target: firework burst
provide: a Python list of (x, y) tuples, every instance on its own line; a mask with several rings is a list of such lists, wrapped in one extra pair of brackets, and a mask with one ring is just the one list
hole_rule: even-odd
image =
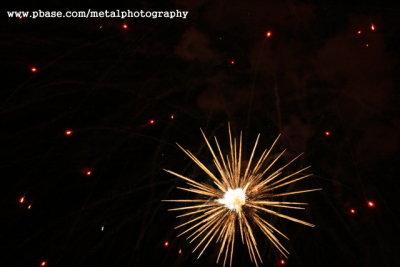
[(190, 158), (206, 173), (213, 183), (213, 185), (198, 182), (193, 179), (169, 170), (165, 171), (186, 181), (188, 188), (178, 188), (198, 195), (197, 199), (164, 200), (164, 201), (185, 203), (183, 207), (169, 209), (173, 211), (183, 211), (184, 213), (176, 217), (185, 217), (190, 219), (174, 228), (188, 227), (177, 236), (186, 235), (190, 243), (197, 241), (197, 245), (192, 252), (199, 250), (198, 259), (213, 240), (220, 244), (217, 263), (223, 258), (224, 267), (228, 258), (231, 266), (233, 257), (234, 246), (236, 241), (236, 235), (240, 236), (241, 241), (247, 246), (251, 261), (257, 265), (262, 262), (254, 231), (258, 228), (281, 254), (287, 258), (289, 253), (281, 243), (277, 236), (289, 239), (262, 216), (266, 214), (271, 214), (298, 223), (312, 227), (315, 225), (278, 212), (274, 208), (297, 209), (303, 209), (307, 203), (280, 201), (278, 197), (282, 197), (314, 191), (321, 189), (312, 189), (297, 191), (277, 192), (275, 191), (312, 175), (303, 173), (311, 167), (306, 167), (284, 176), (282, 174), (287, 167), (299, 158), (301, 154), (282, 167), (272, 170), (273, 165), (284, 155), (285, 149), (275, 157), (270, 154), (280, 136), (273, 143), (269, 149), (265, 149), (258, 159), (254, 158), (260, 135), (258, 135), (250, 156), (246, 165), (242, 159), (242, 133), (238, 140), (232, 137), (229, 126), (230, 153), (224, 157), (216, 136), (215, 139), (216, 151), (211, 145), (201, 129), (203, 137), (212, 155), (218, 174), (213, 173), (195, 156), (189, 151), (183, 148), (178, 144), (179, 148)]

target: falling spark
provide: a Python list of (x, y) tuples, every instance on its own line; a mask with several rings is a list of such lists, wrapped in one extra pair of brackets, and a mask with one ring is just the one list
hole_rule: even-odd
[(362, 34), (362, 32), (363, 31), (359, 30), (357, 32), (358, 35)]
[(235, 64), (235, 60), (231, 59), (233, 60), (230, 60), (230, 64), (233, 65)]
[(330, 131), (326, 131), (324, 132), (325, 136), (330, 136), (331, 134), (331, 132)]
[(372, 208), (375, 207), (375, 203), (372, 201), (368, 201), (367, 203), (368, 207)]
[(156, 121), (152, 119), (148, 122), (151, 124), (154, 124), (155, 122)]
[(124, 29), (128, 29), (128, 25), (127, 24), (123, 24), (122, 27)]
[(21, 203), (21, 204), (25, 202), (25, 196), (23, 196), (19, 199), (19, 203)]
[(371, 28), (370, 26), (371, 31), (375, 31), (376, 28), (374, 24), (371, 24)]
[(351, 215), (352, 214), (356, 214), (356, 210), (353, 208), (351, 209), (350, 210)]
[(41, 266), (46, 266), (47, 264), (47, 262), (46, 261), (42, 261), (40, 265)]
[(176, 217), (188, 217), (186, 221), (174, 228), (188, 227), (177, 236), (188, 234), (187, 240), (198, 242), (193, 252), (200, 250), (198, 259), (213, 240), (220, 245), (217, 262), (222, 258), (224, 267), (228, 259), (232, 266), (233, 253), (237, 234), (240, 234), (242, 243), (246, 245), (251, 261), (258, 265), (262, 261), (255, 235), (256, 228), (263, 233), (277, 250), (287, 259), (289, 253), (281, 243), (277, 236), (287, 237), (268, 221), (263, 215), (269, 214), (312, 227), (315, 225), (279, 212), (274, 208), (303, 209), (307, 203), (281, 201), (276, 198), (320, 190), (316, 189), (302, 190), (298, 191), (276, 192), (277, 190), (313, 175), (303, 173), (311, 167), (306, 167), (291, 173), (283, 175), (284, 170), (302, 155), (297, 156), (287, 164), (272, 171), (272, 167), (284, 155), (285, 149), (275, 157), (270, 154), (280, 136), (274, 142), (269, 149), (265, 149), (259, 158), (254, 158), (260, 135), (257, 138), (250, 157), (247, 162), (242, 159), (242, 133), (239, 139), (233, 138), (229, 126), (229, 133), (230, 153), (224, 157), (218, 141), (215, 136), (216, 151), (211, 145), (202, 130), (201, 133), (212, 155), (218, 174), (212, 173), (194, 154), (178, 145), (180, 149), (206, 173), (215, 186), (199, 182), (169, 170), (165, 171), (186, 181), (188, 188), (177, 187), (179, 189), (199, 195), (202, 198), (170, 200), (163, 201), (183, 203), (183, 207), (174, 208), (169, 211), (183, 211), (184, 213)]
[(31, 67), (30, 71), (31, 69), (31, 72), (35, 73), (33, 72), (37, 72), (37, 68), (35, 67)]
[(68, 136), (72, 135), (73, 131), (72, 133), (72, 130), (66, 130), (65, 133), (66, 136)]
[(165, 247), (168, 247), (169, 246), (169, 242), (167, 241), (165, 241), (164, 244)]
[(266, 35), (267, 38), (270, 38), (272, 35), (272, 31), (267, 31), (265, 35)]

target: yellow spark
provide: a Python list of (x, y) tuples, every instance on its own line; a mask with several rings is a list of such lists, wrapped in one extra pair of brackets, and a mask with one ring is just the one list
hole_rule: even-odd
[(304, 173), (310, 166), (299, 170), (282, 177), (282, 171), (297, 160), (301, 155), (296, 157), (288, 163), (274, 171), (270, 171), (273, 166), (285, 152), (285, 149), (274, 158), (271, 153), (280, 136), (278, 136), (269, 149), (264, 150), (258, 160), (254, 158), (260, 135), (258, 135), (247, 164), (247, 166), (243, 166), (242, 153), (242, 133), (238, 140), (232, 137), (230, 127), (228, 126), (230, 149), (229, 155), (223, 156), (218, 140), (215, 136), (216, 152), (201, 129), (201, 132), (209, 150), (212, 155), (218, 174), (213, 173), (192, 153), (178, 145), (180, 149), (206, 173), (215, 186), (202, 183), (169, 170), (165, 171), (184, 180), (189, 187), (187, 188), (177, 187), (179, 189), (199, 195), (200, 199), (163, 200), (167, 202), (185, 203), (183, 207), (170, 209), (170, 211), (185, 211), (179, 217), (190, 216), (188, 220), (174, 228), (189, 227), (177, 236), (188, 234), (187, 238), (191, 244), (196, 240), (197, 244), (193, 251), (200, 249), (199, 258), (213, 240), (220, 245), (217, 262), (222, 258), (224, 267), (228, 258), (231, 266), (232, 264), (236, 233), (240, 234), (241, 241), (246, 245), (251, 260), (257, 267), (262, 261), (253, 228), (258, 228), (281, 254), (287, 258), (289, 254), (276, 235), (277, 234), (287, 239), (289, 238), (281, 232), (264, 218), (263, 215), (269, 214), (311, 227), (315, 225), (278, 212), (272, 208), (303, 209), (308, 203), (280, 201), (275, 201), (275, 198), (315, 191), (321, 188), (277, 193), (273, 191), (313, 175)]

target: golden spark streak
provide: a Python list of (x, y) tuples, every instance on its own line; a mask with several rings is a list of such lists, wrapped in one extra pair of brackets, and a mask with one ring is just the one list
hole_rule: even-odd
[(297, 191), (273, 192), (313, 175), (304, 173), (310, 166), (297, 170), (282, 177), (282, 172), (302, 155), (300, 154), (283, 166), (271, 172), (271, 170), (286, 151), (284, 150), (274, 157), (271, 153), (280, 136), (276, 138), (270, 148), (263, 151), (260, 157), (256, 160), (256, 150), (259, 143), (260, 134), (256, 139), (249, 158), (247, 164), (243, 165), (242, 154), (242, 132), (238, 140), (232, 136), (230, 127), (228, 127), (230, 153), (224, 156), (218, 141), (214, 136), (216, 151), (212, 146), (201, 129), (201, 133), (212, 156), (212, 160), (219, 174), (214, 174), (194, 155), (189, 151), (178, 145), (181, 150), (206, 173), (212, 182), (211, 185), (200, 183), (191, 178), (182, 175), (169, 170), (165, 171), (185, 181), (189, 188), (177, 187), (182, 190), (197, 194), (200, 198), (192, 199), (163, 200), (167, 202), (185, 203), (183, 207), (168, 209), (172, 211), (184, 211), (179, 217), (188, 217), (186, 221), (174, 228), (189, 227), (177, 236), (188, 234), (189, 243), (198, 242), (193, 251), (200, 249), (199, 258), (214, 239), (220, 246), (216, 263), (223, 257), (223, 266), (229, 258), (230, 267), (232, 264), (236, 233), (239, 232), (241, 240), (246, 246), (251, 260), (257, 267), (262, 261), (255, 236), (255, 230), (259, 229), (279, 252), (287, 258), (289, 253), (279, 240), (275, 233), (286, 239), (290, 239), (265, 219), (262, 215), (269, 214), (311, 227), (315, 225), (281, 213), (273, 208), (302, 209), (308, 203), (285, 201), (273, 201), (272, 198), (283, 197), (315, 191), (322, 189), (310, 189)]

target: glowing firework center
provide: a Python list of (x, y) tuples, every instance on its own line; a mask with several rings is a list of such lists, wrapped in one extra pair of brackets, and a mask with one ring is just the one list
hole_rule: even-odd
[(217, 200), (218, 203), (222, 204), (227, 208), (234, 211), (239, 212), (246, 201), (246, 195), (243, 189), (242, 188), (238, 188), (234, 189), (228, 188), (228, 189), (224, 194), (223, 198)]

